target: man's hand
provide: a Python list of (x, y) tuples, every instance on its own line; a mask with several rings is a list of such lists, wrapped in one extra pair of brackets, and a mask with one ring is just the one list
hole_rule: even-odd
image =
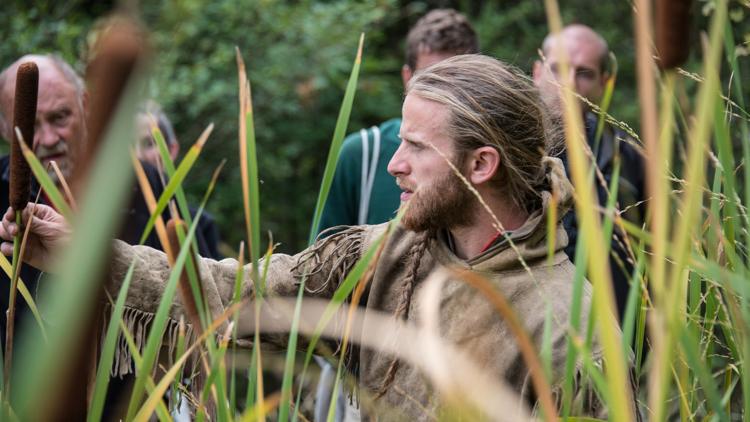
[[(69, 243), (71, 231), (70, 226), (63, 216), (47, 205), (29, 203), (22, 213), (22, 226), (29, 225), (29, 233), (23, 257), (25, 262), (43, 271), (48, 271), (53, 263), (53, 255)], [(5, 255), (13, 255), (13, 238), (19, 232), (19, 228), (15, 221), (15, 211), (9, 207), (2, 219), (0, 227), (0, 237), (4, 241), (0, 245), (0, 251)]]

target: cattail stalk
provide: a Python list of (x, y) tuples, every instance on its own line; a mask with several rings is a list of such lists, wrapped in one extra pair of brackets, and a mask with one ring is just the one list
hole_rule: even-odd
[[(178, 286), (181, 296), (184, 308), (190, 322), (193, 326), (195, 331), (199, 336), (202, 332), (202, 325), (197, 304), (190, 285), (190, 281), (188, 275), (187, 268), (183, 268), (180, 277)], [(166, 225), (167, 235), (171, 249), (176, 255), (181, 249), (179, 238), (178, 229), (184, 236), (185, 230), (185, 225), (183, 221), (179, 219), (170, 219)], [(195, 271), (198, 275), (198, 269), (196, 265)], [(176, 258), (175, 254), (172, 258)], [(185, 265), (190, 265), (189, 262)]]
[(655, 10), (655, 41), (656, 47), (659, 57), (658, 63), (660, 68), (664, 70), (676, 68), (686, 62), (689, 54), (689, 44), (691, 0), (657, 0)]
[(32, 62), (27, 62), (20, 65), (17, 69), (13, 119), (13, 140), (11, 144), (10, 169), (9, 203), (15, 212), (15, 219), (19, 229), (14, 239), (11, 283), (6, 328), (5, 359), (4, 363), (5, 375), (5, 388), (3, 392), (4, 396), (8, 398), (10, 391), (10, 386), (15, 314), (15, 305), (17, 289), (17, 282), (21, 265), (19, 261), (22, 237), (21, 230), (21, 215), (27, 204), (30, 193), (31, 170), (23, 155), (20, 144), (21, 139), (26, 143), (33, 142), (38, 93), (39, 73), (37, 65)]

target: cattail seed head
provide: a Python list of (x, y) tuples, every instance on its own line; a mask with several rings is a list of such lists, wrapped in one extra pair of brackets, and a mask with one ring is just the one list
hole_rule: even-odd
[(73, 183), (76, 188), (82, 183), (105, 135), (108, 126), (114, 114), (129, 80), (139, 64), (144, 58), (147, 50), (144, 33), (138, 24), (128, 16), (114, 16), (101, 32), (97, 41), (92, 48), (92, 56), (86, 70), (86, 81), (88, 89), (91, 93), (87, 123), (88, 140), (77, 152), (78, 159), (73, 178)]
[(37, 65), (32, 62), (27, 62), (20, 65), (17, 71), (14, 103), (13, 124), (13, 132), (11, 148), (11, 155), (9, 201), (10, 205), (16, 210), (23, 210), (27, 205), (30, 193), (31, 170), (23, 155), (15, 127), (19, 129), (24, 142), (28, 145), (33, 144), (38, 94), (39, 74)]
[(656, 47), (659, 58), (658, 64), (661, 69), (671, 69), (682, 65), (687, 59), (689, 54), (690, 20), (691, 0), (657, 0), (655, 14), (655, 35)]

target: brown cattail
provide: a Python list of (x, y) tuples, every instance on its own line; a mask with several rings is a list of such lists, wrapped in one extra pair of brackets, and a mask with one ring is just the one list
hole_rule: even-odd
[[(202, 333), (201, 323), (198, 311), (198, 307), (190, 285), (190, 282), (186, 268), (183, 268), (180, 277), (178, 286), (185, 311), (196, 333)], [(166, 225), (167, 236), (170, 244), (171, 250), (176, 254), (180, 251), (180, 244), (177, 232), (179, 226), (184, 233), (186, 233), (186, 227), (183, 221), (179, 219), (170, 219)], [(198, 274), (198, 270), (195, 266), (195, 274)], [(186, 262), (185, 265), (190, 265), (190, 262)], [(177, 259), (176, 255), (172, 259)]]
[(98, 42), (92, 47), (92, 58), (86, 68), (86, 78), (87, 86), (91, 96), (87, 126), (88, 141), (77, 153), (77, 159), (73, 181), (74, 186), (79, 187), (86, 175), (100, 143), (104, 135), (132, 73), (144, 58), (146, 50), (143, 33), (140, 27), (132, 20), (126, 17), (115, 17), (107, 27), (100, 32)]
[(37, 104), (39, 73), (37, 65), (33, 62), (25, 62), (17, 68), (13, 120), (13, 131), (10, 161), (10, 182), (9, 203), (16, 210), (23, 210), (28, 202), (30, 191), (31, 170), (23, 155), (15, 127), (19, 128), (24, 142), (28, 145), (33, 144)]
[(691, 0), (656, 0), (655, 20), (656, 22), (655, 28), (656, 48), (660, 59), (658, 63), (661, 69), (671, 69), (680, 66), (687, 60), (689, 53), (690, 23)]

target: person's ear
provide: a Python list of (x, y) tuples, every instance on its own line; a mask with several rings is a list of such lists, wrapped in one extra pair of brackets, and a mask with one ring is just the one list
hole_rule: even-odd
[(474, 150), (470, 156), (468, 166), (468, 178), (473, 185), (479, 185), (487, 182), (493, 179), (497, 173), (500, 165), (501, 157), (498, 150), (490, 146), (484, 146)]
[(541, 60), (536, 60), (534, 63), (532, 71), (532, 76), (534, 81), (537, 82), (542, 78), (543, 72), (543, 66), (544, 66)]
[(169, 144), (168, 149), (169, 147), (169, 154), (173, 162), (175, 161), (179, 152), (180, 147), (178, 142), (175, 140), (173, 143)]
[(405, 64), (402, 66), (401, 73), (402, 81), (405, 89), (409, 81), (413, 75), (413, 71), (409, 65)]

